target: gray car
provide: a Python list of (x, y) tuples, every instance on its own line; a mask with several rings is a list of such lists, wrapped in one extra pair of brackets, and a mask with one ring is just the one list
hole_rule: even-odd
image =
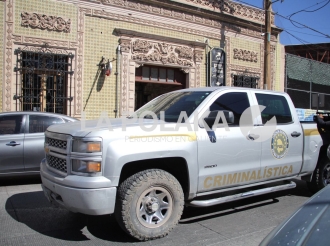
[(44, 157), (44, 133), (48, 126), (55, 124), (61, 124), (69, 122), (77, 121), (77, 119), (60, 114), (41, 112), (35, 112), (26, 111), (22, 112), (16, 112), (0, 113), (0, 176), (12, 176), (26, 174), (38, 174), (40, 169), (40, 162)]
[(309, 245), (313, 246), (324, 245), (330, 245), (329, 237), (330, 231), (330, 185), (328, 185), (321, 190), (304, 203), (301, 207), (279, 225), (261, 242), (260, 246), (272, 246), (283, 245), (294, 246)]

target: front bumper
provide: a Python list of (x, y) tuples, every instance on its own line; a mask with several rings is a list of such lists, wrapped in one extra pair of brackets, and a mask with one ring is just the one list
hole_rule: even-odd
[[(99, 183), (102, 187), (104, 184), (104, 177), (93, 178), (87, 177), (79, 177), (83, 182), (81, 183), (88, 183), (89, 178), (93, 183), (93, 188), (82, 188), (70, 187), (59, 183), (61, 182), (65, 184), (65, 178), (55, 178), (55, 177), (51, 179), (50, 173), (46, 166), (45, 159), (41, 163), (41, 168), (40, 172), (42, 181), (42, 187), (45, 194), (48, 200), (54, 205), (58, 206), (63, 207), (73, 212), (77, 212), (90, 215), (98, 215), (111, 214), (114, 212), (116, 195), (116, 187), (97, 188), (97, 181), (99, 178)], [(56, 180), (57, 182), (53, 181)]]

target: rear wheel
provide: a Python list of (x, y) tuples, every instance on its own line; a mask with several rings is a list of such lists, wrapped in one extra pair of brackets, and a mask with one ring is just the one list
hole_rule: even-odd
[(180, 183), (170, 173), (157, 169), (150, 169), (148, 170), (142, 171), (133, 175), (120, 184), (116, 204), (116, 218), (122, 229), (135, 238), (142, 241), (163, 237), (167, 235), (177, 224), (181, 216), (183, 210), (184, 198), (182, 189)]
[(307, 182), (307, 185), (308, 187), (313, 193), (319, 191), (330, 183), (330, 161), (329, 159), (325, 157), (319, 162), (313, 174), (313, 177), (311, 182)]

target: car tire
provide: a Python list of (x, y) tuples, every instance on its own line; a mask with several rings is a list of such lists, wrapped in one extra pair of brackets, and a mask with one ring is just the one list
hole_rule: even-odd
[(141, 241), (145, 241), (166, 236), (177, 224), (182, 214), (184, 203), (184, 197), (181, 185), (176, 178), (167, 172), (159, 169), (149, 169), (137, 173), (131, 176), (121, 183), (118, 190), (117, 196), (115, 216), (119, 224), (123, 230), (133, 237)]
[(324, 158), (320, 160), (313, 174), (312, 180), (311, 182), (307, 182), (307, 186), (310, 191), (314, 193), (318, 192), (320, 190), (326, 186), (330, 183), (330, 160), (326, 157), (324, 157)]

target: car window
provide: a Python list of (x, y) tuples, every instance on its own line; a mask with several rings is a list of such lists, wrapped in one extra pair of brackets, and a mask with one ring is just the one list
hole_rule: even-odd
[(63, 119), (59, 117), (46, 116), (34, 115), (30, 115), (29, 118), (29, 133), (34, 133), (45, 132), (47, 128), (51, 125), (56, 124), (60, 124), (65, 123)]
[(240, 118), (242, 114), (246, 109), (250, 107), (248, 96), (246, 92), (232, 92), (221, 95), (218, 99), (217, 97), (216, 101), (210, 106), (210, 111), (227, 110), (232, 111), (234, 115), (234, 124), (229, 125), (232, 126), (238, 126)]
[(256, 93), (257, 100), (259, 105), (262, 105), (266, 107), (261, 113), (262, 119), (262, 123), (264, 124), (268, 121), (274, 116), (276, 117), (276, 120), (278, 124), (283, 124), (292, 123), (292, 117), (291, 112), (289, 106), (285, 97), (280, 95), (276, 95), (266, 94)]
[(1, 116), (0, 119), (0, 135), (13, 134), (20, 134), (22, 131), (22, 129), (23, 115), (9, 115), (7, 116)]

